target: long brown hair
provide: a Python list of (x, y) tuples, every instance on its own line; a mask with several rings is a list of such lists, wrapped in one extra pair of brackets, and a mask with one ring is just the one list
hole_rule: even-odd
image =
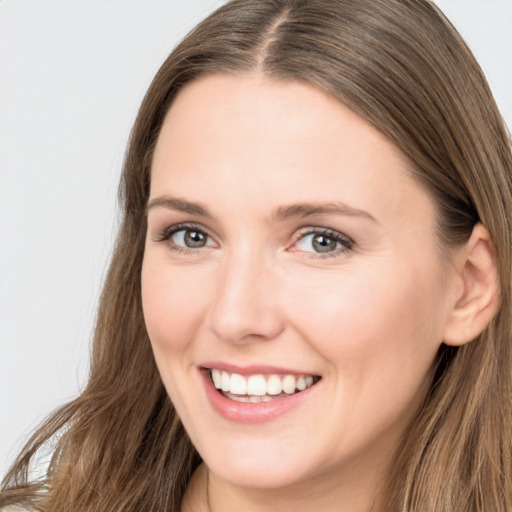
[[(511, 343), (512, 160), (510, 139), (481, 70), (459, 35), (433, 4), (426, 0), (234, 0), (216, 11), (189, 34), (162, 65), (144, 100), (130, 138), (120, 190), (123, 219), (100, 303), (88, 385), (78, 398), (52, 415), (31, 438), (6, 477), (0, 499), (0, 506), (16, 502), (43, 511), (97, 512), (126, 511), (178, 511), (185, 488), (200, 459), (187, 436), (162, 385), (154, 360), (142, 317), (140, 276), (146, 227), (146, 212), (153, 150), (165, 116), (180, 89), (206, 74), (258, 72), (280, 80), (298, 80), (314, 85), (345, 104), (389, 138), (410, 161), (412, 173), (433, 197), (437, 208), (440, 248), (465, 243), (477, 221), (489, 229), (496, 251), (501, 287), (501, 307), (489, 327), (475, 340), (459, 348), (441, 347), (438, 367), (431, 389), (397, 452), (384, 501), (388, 512), (508, 512), (512, 510)], [(38, 451), (49, 444), (54, 454), (44, 479), (30, 482), (29, 467)]]

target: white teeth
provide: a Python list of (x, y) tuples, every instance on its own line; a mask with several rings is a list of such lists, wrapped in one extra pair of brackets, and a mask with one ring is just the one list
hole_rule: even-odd
[(216, 369), (212, 369), (212, 379), (214, 384), (217, 389), (221, 389), (221, 373), (220, 371)]
[(231, 400), (241, 402), (250, 402), (250, 397), (246, 395), (233, 395), (229, 393), (227, 393), (226, 396)]
[(231, 391), (230, 390), (231, 380), (230, 374), (226, 372), (222, 372), (221, 377), (221, 387), (222, 391), (227, 392)]
[(247, 394), (252, 395), (259, 396), (264, 396), (267, 392), (267, 386), (266, 381), (263, 375), (253, 375), (248, 379), (247, 388)]
[(283, 380), (283, 391), (288, 394), (292, 394), (295, 392), (296, 386), (296, 378), (292, 375), (286, 375)]
[(210, 374), (215, 388), (224, 392), (228, 398), (239, 401), (257, 403), (271, 400), (279, 396), (284, 396), (293, 394), (297, 391), (302, 391), (313, 385), (316, 379), (311, 375), (301, 375), (297, 376), (289, 374), (283, 375), (274, 374), (267, 376), (260, 374), (253, 375), (246, 377), (240, 374), (232, 373), (215, 369), (211, 369)]
[(244, 377), (238, 374), (232, 374), (230, 384), (230, 392), (239, 395), (243, 395), (247, 394), (247, 383)]
[(270, 395), (279, 395), (282, 391), (282, 383), (280, 377), (277, 375), (272, 375), (268, 378), (267, 385), (267, 394)]

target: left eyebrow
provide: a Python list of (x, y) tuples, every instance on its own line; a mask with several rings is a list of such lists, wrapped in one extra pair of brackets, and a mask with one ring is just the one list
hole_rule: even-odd
[(330, 202), (326, 203), (303, 203), (281, 206), (273, 213), (273, 218), (277, 220), (285, 220), (298, 217), (300, 218), (305, 217), (329, 214), (333, 214), (354, 217), (362, 217), (378, 224), (379, 222), (367, 211), (355, 208), (345, 203), (337, 202)]

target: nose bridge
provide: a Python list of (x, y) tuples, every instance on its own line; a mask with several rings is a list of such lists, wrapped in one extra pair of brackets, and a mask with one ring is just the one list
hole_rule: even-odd
[(209, 321), (211, 331), (219, 338), (229, 343), (246, 343), (252, 340), (268, 340), (277, 336), (282, 331), (282, 321), (275, 300), (276, 283), (271, 263), (262, 254), (247, 246), (237, 248), (228, 254), (221, 264), (218, 274), (217, 281), (216, 294), (212, 302)]

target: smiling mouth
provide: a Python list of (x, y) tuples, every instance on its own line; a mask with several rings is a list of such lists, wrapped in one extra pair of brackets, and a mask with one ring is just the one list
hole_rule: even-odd
[(256, 374), (246, 376), (239, 374), (213, 368), (209, 368), (208, 372), (215, 387), (224, 397), (234, 401), (255, 403), (268, 402), (278, 398), (288, 397), (304, 391), (317, 383), (322, 377), (311, 375), (273, 374), (268, 375)]

